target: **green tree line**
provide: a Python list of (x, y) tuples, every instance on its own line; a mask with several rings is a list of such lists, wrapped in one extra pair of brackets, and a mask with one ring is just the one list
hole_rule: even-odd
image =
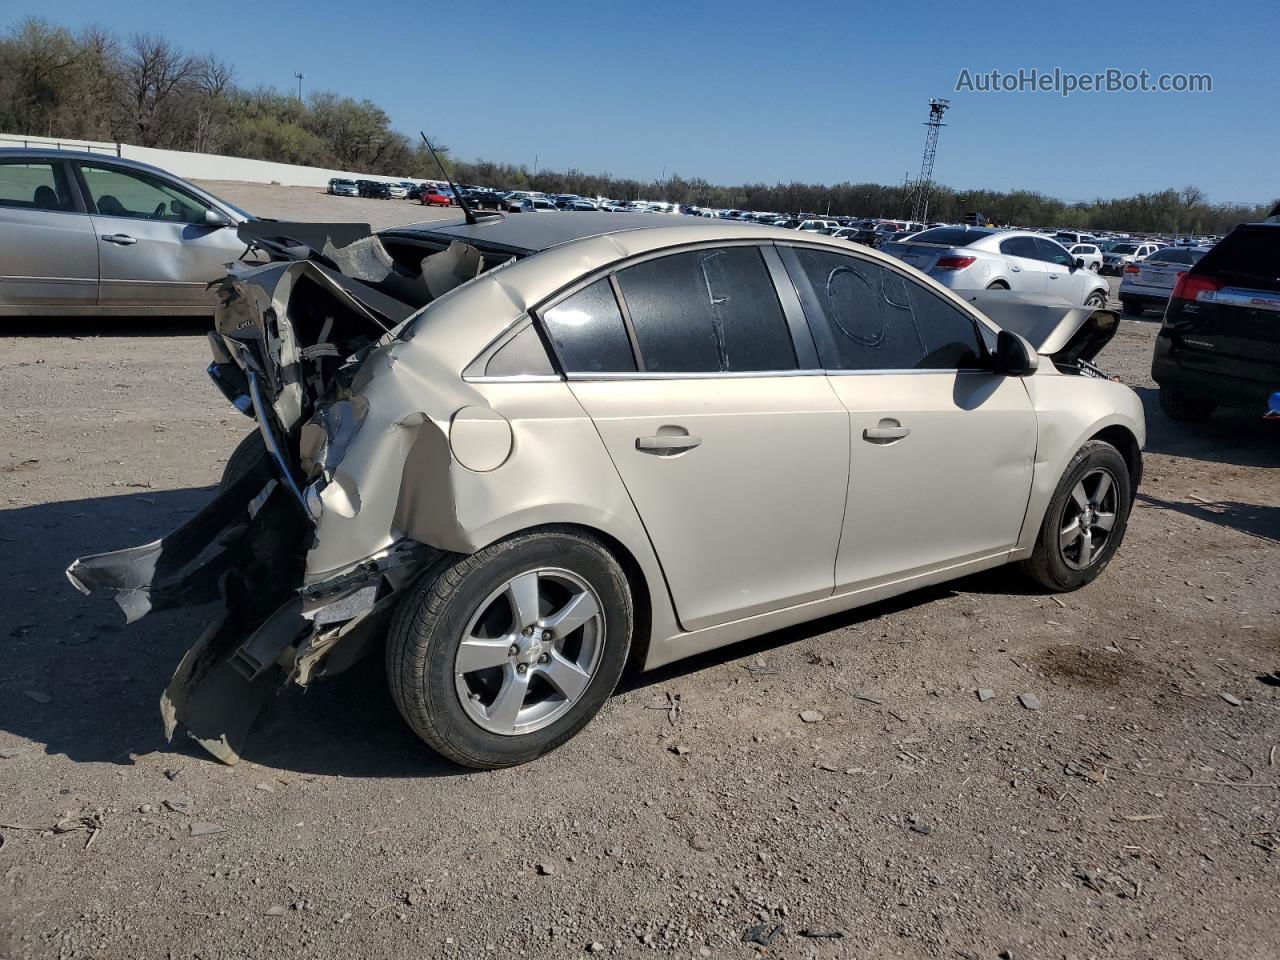
[[(268, 87), (245, 88), (236, 82), (234, 68), (213, 55), (187, 53), (159, 35), (137, 34), (124, 38), (98, 26), (74, 32), (39, 17), (20, 20), (0, 40), (0, 131), (28, 135), (109, 141), (407, 177), (434, 178), (439, 171), (422, 144), (392, 128), (388, 115), (375, 103), (321, 90), (303, 99)], [(719, 208), (851, 216), (908, 217), (912, 204), (905, 188), (872, 183), (716, 185), (700, 178), (633, 179), (576, 170), (554, 171), (490, 161), (461, 162), (440, 151), (456, 180), (501, 188), (608, 197), (619, 200), (648, 199)], [(1239, 221), (1264, 217), (1270, 206), (1213, 205), (1196, 186), (1072, 204), (1031, 191), (960, 191), (937, 184), (932, 192), (928, 218), (952, 222), (975, 210), (1002, 224), (1178, 233), (1223, 233)]]

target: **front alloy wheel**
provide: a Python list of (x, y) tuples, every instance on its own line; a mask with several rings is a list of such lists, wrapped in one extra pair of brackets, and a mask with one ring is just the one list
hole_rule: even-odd
[(1047, 590), (1061, 592), (1078, 589), (1096, 578), (1108, 564), (1122, 542), (1133, 500), (1129, 466), (1117, 448), (1104, 441), (1091, 440), (1080, 448), (1067, 466), (1044, 514), (1032, 555), (1019, 564), (1026, 574)]
[(1066, 565), (1075, 570), (1084, 570), (1103, 557), (1117, 517), (1116, 488), (1115, 479), (1105, 467), (1099, 467), (1089, 472), (1075, 484), (1065, 502), (1059, 533), (1059, 549)]

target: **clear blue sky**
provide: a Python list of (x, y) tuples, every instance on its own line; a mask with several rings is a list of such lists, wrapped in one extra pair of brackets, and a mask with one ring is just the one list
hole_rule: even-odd
[[(482, 158), (647, 178), (673, 172), (723, 183), (754, 181), (898, 181), (918, 168), (929, 97), (949, 97), (953, 102), (940, 143), (934, 177), (955, 188), (1031, 189), (1072, 201), (1196, 183), (1214, 201), (1266, 202), (1280, 195), (1278, 113), (1280, 6), (1275, 0), (1232, 2), (933, 2), (701, 2), (573, 0), (437, 4), (279, 0), (258, 4), (67, 0), (55, 5), (11, 0), (4, 21), (35, 13), (74, 27), (99, 22), (120, 32), (161, 32), (192, 51), (212, 50), (235, 67), (241, 84), (292, 87), (294, 71), (304, 71), (306, 89), (329, 89), (379, 103), (406, 133), (421, 127), (464, 159)], [(960, 70), (1016, 72), (1020, 66), (1083, 73), (1106, 70), (1212, 74), (1213, 93), (1074, 94), (953, 92)]]

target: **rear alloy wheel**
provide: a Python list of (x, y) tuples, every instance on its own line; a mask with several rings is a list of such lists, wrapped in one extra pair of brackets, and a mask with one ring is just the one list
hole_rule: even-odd
[(431, 747), (459, 764), (479, 768), (495, 768), (526, 762), (554, 749), (574, 735), (599, 711), (617, 684), (627, 658), (633, 623), (630, 589), (620, 566), (601, 542), (582, 532), (552, 529), (516, 536), (466, 557), (450, 557), (428, 572), (400, 603), (387, 640), (387, 669), (394, 700), (411, 728)]
[(1175, 388), (1161, 386), (1159, 390), (1159, 403), (1162, 411), (1172, 420), (1182, 422), (1194, 422), (1206, 420), (1215, 412), (1218, 403), (1206, 398), (1189, 396), (1182, 391)]
[(1032, 556), (1021, 563), (1024, 572), (1051, 592), (1064, 592), (1078, 589), (1095, 579), (1107, 565), (1123, 539), (1132, 502), (1131, 482), (1127, 464), (1117, 449), (1104, 441), (1090, 441), (1082, 446), (1066, 469), (1045, 514)]
[(1101, 273), (1101, 265), (1096, 262), (1090, 265), (1089, 269), (1095, 273)]

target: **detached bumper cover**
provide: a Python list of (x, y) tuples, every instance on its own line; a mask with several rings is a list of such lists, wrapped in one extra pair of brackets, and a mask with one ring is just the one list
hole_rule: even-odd
[(408, 542), (325, 583), (303, 586), (305, 556), (314, 528), (290, 492), (276, 478), (265, 457), (223, 489), (195, 516), (160, 540), (144, 545), (78, 559), (67, 571), (68, 580), (81, 592), (111, 595), (131, 623), (151, 611), (219, 602), (212, 620), (182, 660), (161, 699), (161, 713), (169, 740), (180, 726), (216, 758), (228, 764), (237, 763), (260, 709), (290, 680), (303, 684), (331, 662), (335, 647), (346, 654), (333, 665), (340, 669), (353, 662), (384, 625), (395, 593), (435, 551)]

